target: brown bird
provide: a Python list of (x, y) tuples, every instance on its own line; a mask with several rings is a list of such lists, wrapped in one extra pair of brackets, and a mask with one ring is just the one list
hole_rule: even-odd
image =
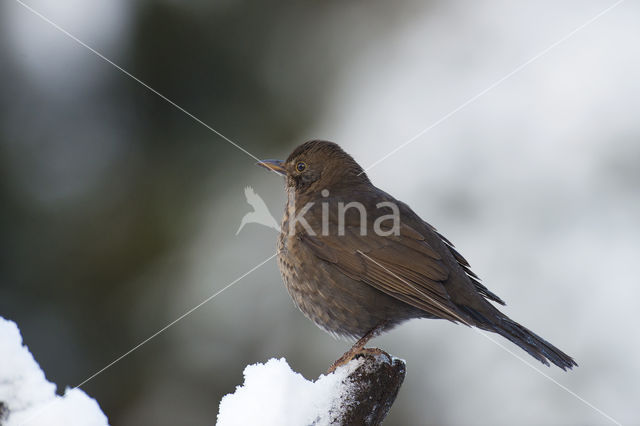
[(546, 365), (551, 362), (564, 370), (578, 365), (572, 358), (540, 337), (501, 313), (491, 302), (504, 305), (503, 301), (488, 289), (471, 270), (469, 264), (447, 239), (409, 207), (373, 185), (357, 162), (335, 143), (317, 140), (304, 143), (295, 149), (286, 161), (266, 160), (257, 164), (285, 176), (288, 199), (278, 242), (278, 262), (285, 286), (297, 307), (318, 326), (335, 336), (358, 339), (357, 343), (332, 366), (331, 371), (360, 352), (369, 339), (412, 318), (440, 318), (500, 334)]

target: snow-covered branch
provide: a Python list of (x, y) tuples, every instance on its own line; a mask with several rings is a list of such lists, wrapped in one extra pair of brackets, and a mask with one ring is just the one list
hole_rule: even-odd
[(56, 395), (56, 385), (47, 381), (45, 375), (27, 348), (22, 343), (22, 338), (19, 330), (15, 323), (0, 317), (0, 426), (108, 426), (107, 418), (102, 412), (97, 402), (79, 389), (67, 389), (63, 396)]
[(244, 373), (244, 384), (236, 389), (235, 393), (226, 395), (220, 403), (218, 418), (218, 426), (231, 426), (252, 424), (271, 425), (379, 425), (387, 414), (396, 397), (405, 376), (405, 361), (392, 357), (380, 350), (372, 350), (336, 369), (334, 373), (320, 376), (316, 381), (310, 381), (292, 370), (284, 359), (271, 359), (265, 364), (255, 364), (246, 367)]

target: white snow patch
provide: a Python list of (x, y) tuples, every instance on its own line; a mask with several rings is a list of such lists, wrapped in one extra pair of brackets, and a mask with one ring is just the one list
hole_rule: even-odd
[(97, 402), (79, 389), (66, 389), (64, 396), (55, 395), (56, 385), (47, 381), (43, 372), (27, 348), (23, 346), (20, 331), (15, 323), (0, 317), (0, 403), (4, 404), (6, 411), (5, 418), (0, 418), (0, 425), (9, 426), (108, 426), (107, 418), (101, 411)]
[(346, 401), (342, 399), (341, 395), (348, 395), (350, 383), (345, 379), (363, 363), (361, 359), (352, 360), (347, 364), (336, 369), (334, 373), (320, 376), (316, 381), (309, 381), (300, 374), (293, 371), (284, 358), (279, 359), (271, 359), (265, 364), (257, 363), (246, 367), (244, 371), (244, 384), (237, 387), (235, 393), (226, 395), (220, 402), (217, 426), (241, 426), (253, 424), (285, 426), (290, 425), (329, 425), (341, 412), (342, 407)]

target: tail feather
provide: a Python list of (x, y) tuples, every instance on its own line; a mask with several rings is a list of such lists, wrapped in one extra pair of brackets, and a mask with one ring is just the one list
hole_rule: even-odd
[(495, 310), (497, 315), (491, 315), (491, 319), (476, 310), (466, 307), (462, 309), (469, 314), (473, 319), (477, 321), (476, 325), (480, 328), (498, 333), (520, 347), (532, 356), (549, 367), (549, 361), (563, 370), (571, 369), (578, 365), (572, 358), (536, 334)]
[(503, 336), (522, 348), (531, 355), (549, 367), (548, 360), (563, 370), (570, 369), (578, 365), (572, 358), (539, 336), (507, 317), (503, 317), (500, 322), (499, 326), (494, 328), (497, 333)]

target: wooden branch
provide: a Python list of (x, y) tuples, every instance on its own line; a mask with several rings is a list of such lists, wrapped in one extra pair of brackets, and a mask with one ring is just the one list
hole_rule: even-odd
[(341, 425), (380, 425), (386, 416), (395, 400), (406, 373), (406, 365), (404, 361), (390, 356), (389, 354), (379, 349), (365, 349), (355, 356), (363, 359), (362, 364), (353, 372), (344, 379), (346, 392), (340, 396), (340, 401), (336, 406), (339, 414), (333, 418), (332, 424)]

